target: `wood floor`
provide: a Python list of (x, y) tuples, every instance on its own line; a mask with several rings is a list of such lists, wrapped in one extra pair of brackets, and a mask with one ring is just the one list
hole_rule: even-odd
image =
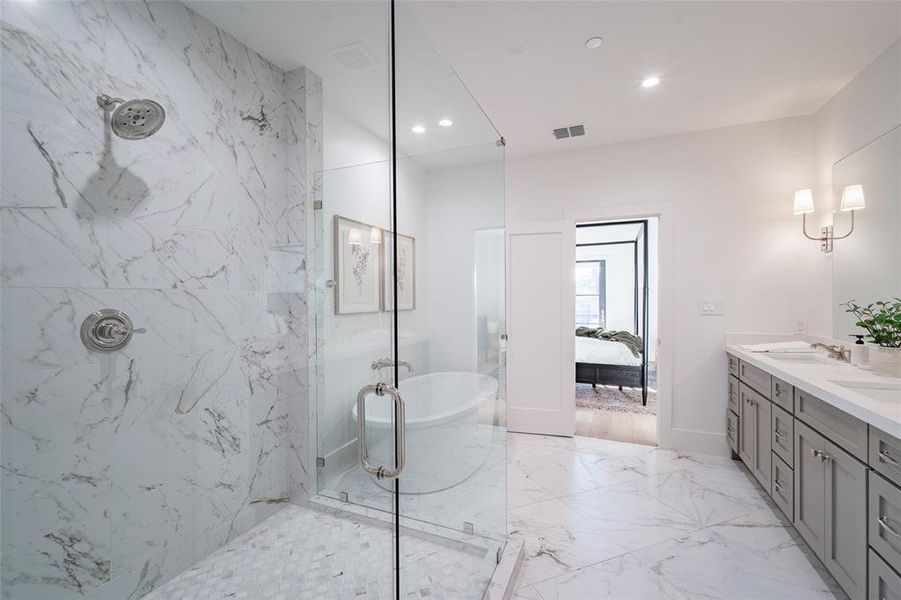
[(593, 409), (580, 407), (575, 408), (575, 431), (576, 435), (654, 446), (657, 446), (657, 417), (653, 415), (646, 415)]

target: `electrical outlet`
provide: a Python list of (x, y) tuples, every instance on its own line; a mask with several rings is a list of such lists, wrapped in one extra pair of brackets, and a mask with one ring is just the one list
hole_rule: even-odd
[(722, 299), (718, 299), (702, 299), (698, 301), (698, 311), (701, 316), (721, 316), (725, 314), (725, 301)]
[(804, 320), (797, 320), (796, 325), (796, 333), (803, 334), (807, 333), (807, 322)]

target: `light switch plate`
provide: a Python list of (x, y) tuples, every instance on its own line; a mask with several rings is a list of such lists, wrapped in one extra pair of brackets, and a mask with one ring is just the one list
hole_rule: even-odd
[(698, 311), (701, 316), (721, 316), (725, 314), (725, 303), (724, 299), (718, 298), (709, 298), (707, 299), (700, 299), (698, 302)]

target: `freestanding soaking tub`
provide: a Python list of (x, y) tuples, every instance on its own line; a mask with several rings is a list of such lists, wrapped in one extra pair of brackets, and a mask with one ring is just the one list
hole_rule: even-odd
[[(400, 478), (400, 493), (405, 494), (422, 494), (441, 491), (457, 485), (471, 476), (481, 467), (489, 454), (493, 427), (489, 424), (481, 425), (478, 421), (479, 407), (484, 402), (494, 403), (497, 393), (497, 381), (494, 377), (472, 372), (439, 372), (411, 377), (401, 381), (399, 388), (406, 405), (406, 467)], [(371, 462), (393, 465), (393, 404), (389, 398), (369, 397), (366, 407), (367, 444)], [(379, 481), (380, 486), (393, 490), (391, 482)], [(352, 409), (354, 421), (358, 419), (356, 403)]]

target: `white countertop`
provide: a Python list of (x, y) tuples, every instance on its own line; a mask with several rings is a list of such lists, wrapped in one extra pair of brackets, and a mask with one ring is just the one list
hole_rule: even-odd
[(797, 363), (777, 360), (767, 353), (760, 353), (745, 351), (737, 344), (727, 344), (726, 350), (743, 361), (765, 370), (774, 376), (842, 410), (889, 434), (901, 439), (901, 391), (896, 399), (888, 401), (874, 399), (838, 384), (833, 381), (849, 381), (869, 383), (888, 383), (894, 385), (901, 383), (901, 379), (875, 376), (872, 372), (828, 358), (824, 351), (821, 356), (826, 357), (828, 362)]

